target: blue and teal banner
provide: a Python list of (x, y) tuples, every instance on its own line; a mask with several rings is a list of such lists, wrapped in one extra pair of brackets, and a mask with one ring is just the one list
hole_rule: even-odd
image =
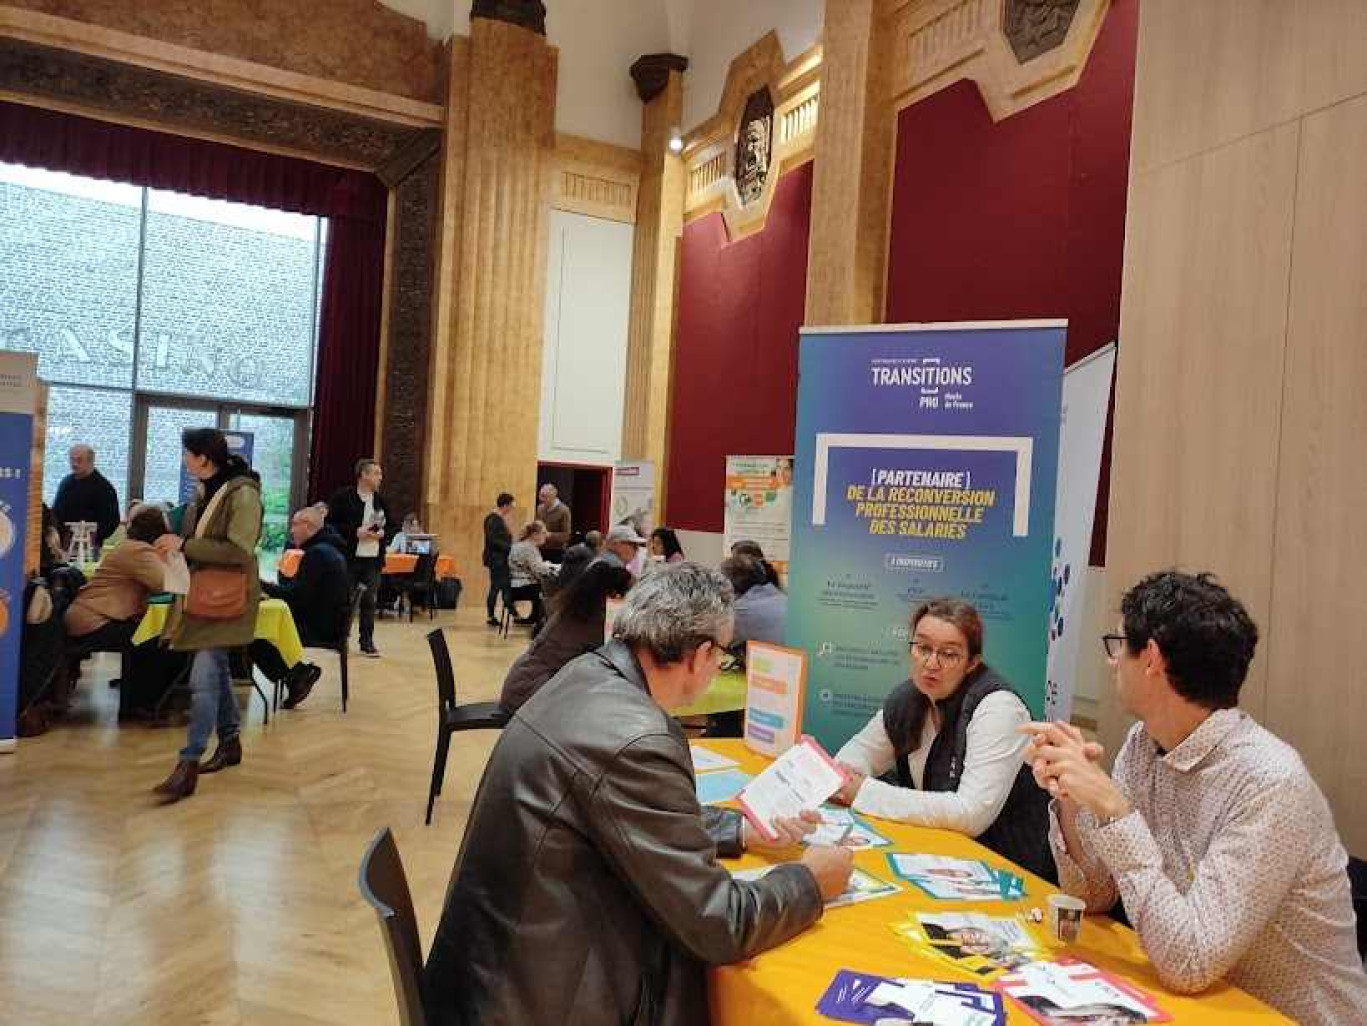
[(16, 733), (21, 634), (24, 622), (25, 558), (29, 508), (33, 418), (36, 389), (36, 356), (30, 353), (0, 353), (0, 751), (12, 750)]
[(792, 552), (786, 643), (811, 655), (803, 727), (833, 752), (869, 720), (892, 688), (910, 675), (908, 617), (913, 608), (927, 598), (950, 594), (975, 604), (985, 624), (985, 659), (1011, 682), (1038, 716), (1044, 705), (1065, 322), (900, 325), (854, 329), (804, 329), (801, 338)]

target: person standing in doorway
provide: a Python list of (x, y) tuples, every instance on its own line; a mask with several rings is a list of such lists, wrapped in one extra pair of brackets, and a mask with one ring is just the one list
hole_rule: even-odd
[[(192, 653), (190, 676), (192, 700), (187, 742), (171, 775), (153, 790), (164, 804), (193, 795), (199, 773), (214, 773), (241, 762), (240, 716), (231, 680), (229, 654), (232, 649), (249, 645), (254, 639), (260, 593), (256, 555), (262, 521), (260, 485), (240, 456), (229, 455), (226, 437), (214, 427), (184, 430), (182, 437), (184, 469), (198, 481), (194, 498), (185, 510), (179, 534), (166, 533), (155, 540), (155, 549), (164, 557), (182, 551), (191, 573), (190, 595), (176, 597), (162, 635), (173, 651)], [(199, 761), (216, 727), (219, 742), (213, 758), (201, 766)]]
[(514, 496), (503, 491), (496, 499), (496, 508), (487, 515), (483, 524), (484, 541), (483, 562), (489, 573), (489, 588), (486, 599), (487, 625), (493, 627), (499, 627), (499, 620), (495, 617), (496, 599), (502, 595), (506, 605), (509, 601), (510, 578), (508, 559), (512, 544), (512, 536), (509, 521), (515, 501)]
[(378, 589), (386, 546), (395, 533), (395, 526), (380, 491), (383, 475), (381, 466), (374, 459), (362, 458), (356, 465), (354, 486), (341, 489), (329, 500), (326, 521), (346, 541), (351, 590), (360, 585), (364, 588), (359, 610), (359, 642), (361, 655), (373, 658), (380, 656), (374, 644), (374, 625)]
[(548, 483), (542, 485), (538, 493), (539, 502), (534, 519), (541, 521), (546, 526), (547, 540), (542, 550), (543, 557), (550, 562), (561, 563), (573, 529), (571, 509), (559, 499), (558, 490), (555, 485)]
[(59, 526), (59, 531), (65, 532), (65, 524), (84, 521), (95, 523), (97, 528), (94, 544), (98, 546), (119, 527), (121, 518), (119, 502), (115, 488), (95, 467), (95, 451), (87, 444), (75, 444), (69, 451), (69, 464), (72, 471), (60, 482), (53, 504), (53, 513)]

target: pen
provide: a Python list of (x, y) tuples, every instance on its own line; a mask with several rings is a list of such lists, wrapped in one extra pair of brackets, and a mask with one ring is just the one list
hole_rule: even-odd
[(847, 824), (839, 837), (835, 843), (838, 846), (843, 845), (849, 837), (852, 831), (854, 826), (853, 822)]

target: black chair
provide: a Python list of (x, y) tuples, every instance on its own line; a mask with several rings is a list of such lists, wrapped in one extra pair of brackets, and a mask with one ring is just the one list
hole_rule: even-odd
[[(364, 584), (358, 584), (353, 590), (343, 631), (340, 640), (335, 642), (307, 642), (303, 647), (330, 651), (336, 653), (339, 660), (341, 683), (342, 711), (346, 714), (349, 697), (348, 655), (350, 639), (365, 589)], [(276, 681), (274, 689), (274, 705), (278, 710), (284, 688), (283, 681)]]
[(358, 879), (358, 887), (363, 897), (376, 912), (384, 938), (401, 1026), (427, 1026), (422, 995), (422, 949), (411, 895), (402, 862), (390, 829), (385, 827), (373, 838), (362, 859)]
[(436, 673), (439, 700), (438, 717), (438, 730), (434, 763), (427, 805), (425, 823), (430, 826), (435, 798), (441, 794), (451, 735), (455, 732), (480, 729), (501, 729), (509, 718), (496, 702), (478, 702), (461, 705), (457, 703), (453, 670), (443, 631), (438, 629), (427, 634)]
[(431, 619), (435, 617), (436, 593), (436, 555), (431, 553), (419, 554), (414, 571), (403, 580), (396, 582), (396, 589), (407, 605), (408, 621), (413, 622), (413, 609), (415, 596), (421, 596), (421, 600)]
[(534, 626), (539, 626), (544, 618), (544, 600), (540, 583), (532, 584), (508, 588), (504, 593), (503, 610), (500, 622), (500, 636), (507, 638), (511, 624), (516, 616), (516, 603), (525, 601), (532, 604), (533, 615), (540, 609), (543, 617), (536, 619)]
[(1351, 897), (1356, 919), (1357, 942), (1359, 954), (1367, 962), (1367, 860), (1350, 856), (1348, 862), (1348, 872), (1350, 883)]

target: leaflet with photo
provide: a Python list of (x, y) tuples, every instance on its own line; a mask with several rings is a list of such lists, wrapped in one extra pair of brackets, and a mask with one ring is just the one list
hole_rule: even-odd
[(1040, 961), (1028, 963), (1001, 977), (994, 985), (1037, 1022), (1049, 1026), (1123, 1022), (1135, 1023), (1168, 1022), (1173, 1017), (1161, 1009), (1150, 996), (1128, 982), (1079, 960), (1064, 958), (1056, 961)]

